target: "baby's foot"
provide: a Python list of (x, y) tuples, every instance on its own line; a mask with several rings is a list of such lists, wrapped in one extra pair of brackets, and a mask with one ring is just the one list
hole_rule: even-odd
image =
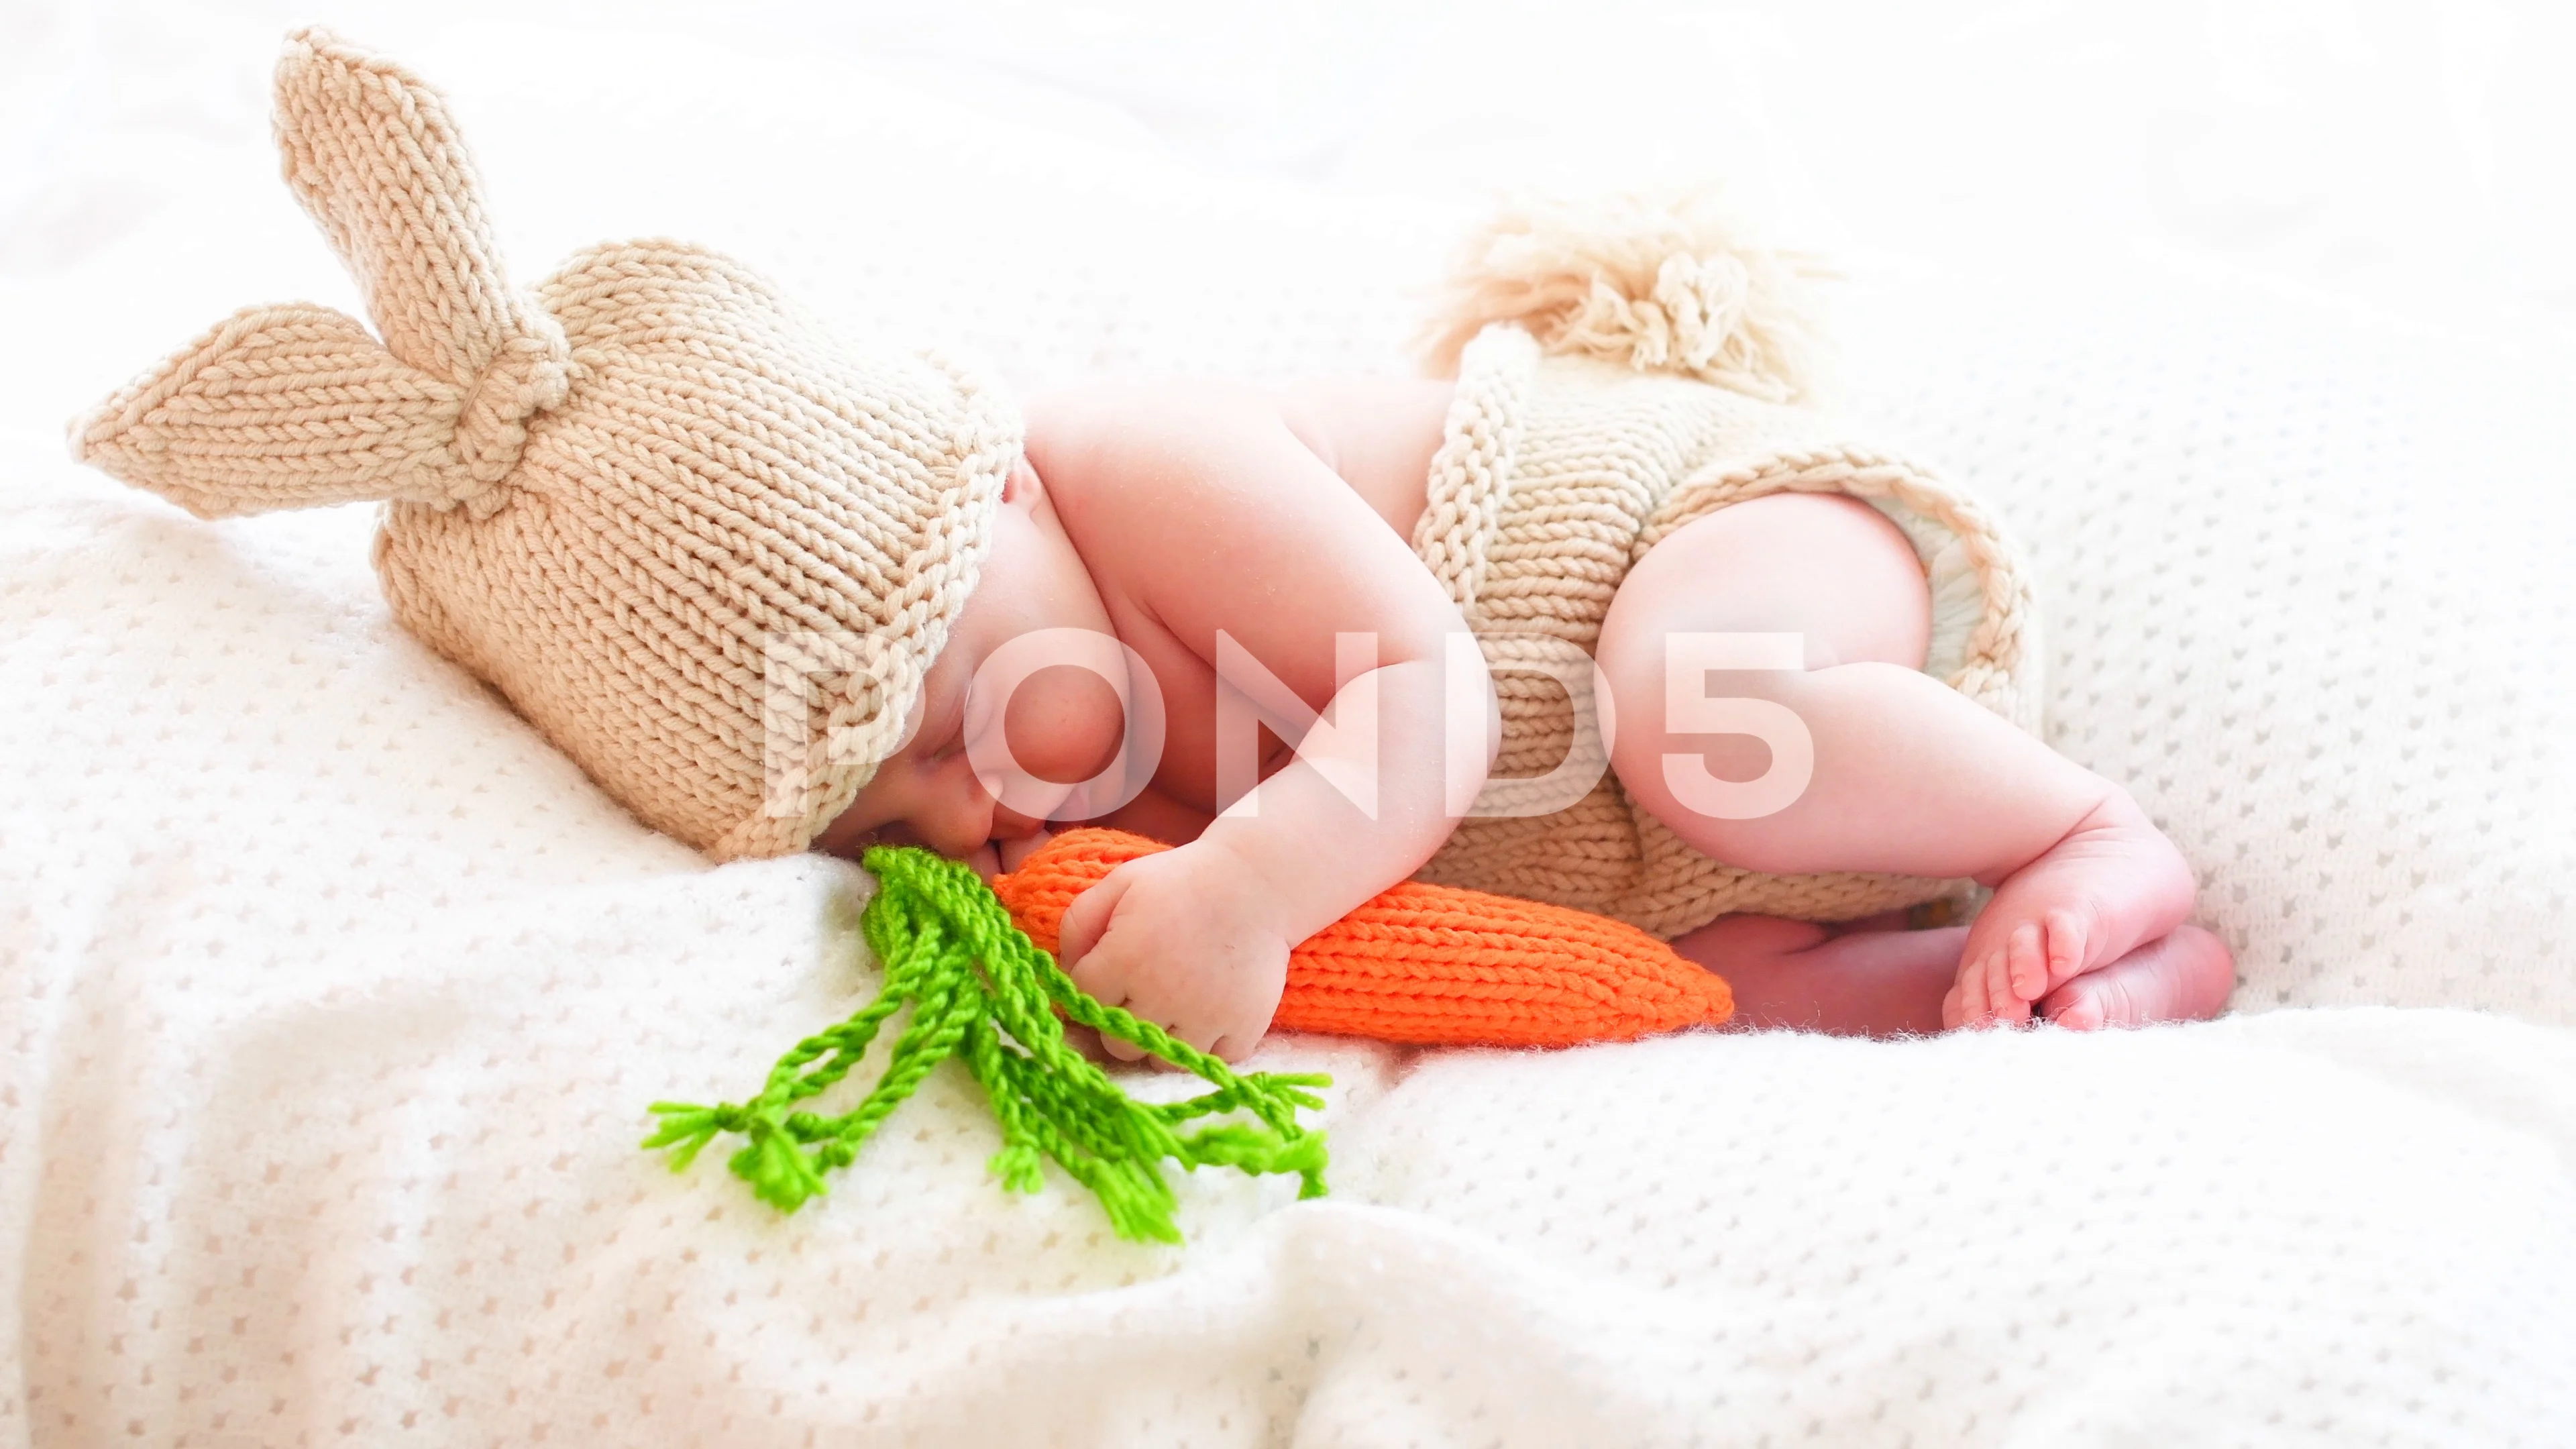
[(2026, 1023), (2033, 1004), (2073, 979), (2118, 960), (2137, 947), (2169, 935), (2190, 912), (2195, 886), (2188, 865), (2125, 792), (2115, 791), (2048, 850), (2006, 878), (1970, 928), (1956, 983), (1943, 1005), (1944, 1023), (1952, 1027)]
[(2141, 946), (2097, 970), (2081, 974), (2052, 990), (2038, 1004), (2039, 1014), (2056, 1025), (2076, 1030), (2142, 1026), (2158, 1022), (2212, 1019), (2223, 1010), (2236, 978), (2231, 952), (2213, 933), (2186, 924), (2164, 937)]

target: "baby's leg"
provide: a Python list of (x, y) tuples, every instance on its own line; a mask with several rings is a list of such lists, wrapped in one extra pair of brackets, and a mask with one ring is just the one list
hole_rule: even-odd
[(1725, 978), (1736, 1000), (1732, 1028), (1787, 1029), (1872, 1037), (1933, 1034), (1943, 1029), (1942, 999), (1955, 977), (1966, 928), (1861, 931), (1833, 934), (1820, 925), (1769, 917), (1732, 915), (1673, 940), (1673, 950)]
[[(1833, 931), (1811, 923), (1756, 916), (1728, 916), (1672, 941), (1675, 951), (1726, 978), (1737, 1007), (1730, 1026), (1742, 1029), (1786, 1029), (1871, 1037), (1932, 1034), (1945, 1027), (1944, 997), (1953, 987), (1966, 929)], [(2058, 988), (2041, 1003), (2042, 1014), (2059, 1025), (2078, 1030), (2215, 1016), (2223, 1008), (2234, 975), (2225, 946), (2207, 931), (2186, 925)]]
[[(1823, 495), (1776, 495), (1709, 514), (1666, 538), (1631, 570), (1610, 610), (1596, 651), (1617, 708), (1612, 762), (1627, 793), (1694, 847), (1720, 860), (1769, 873), (1852, 870), (1973, 878), (1998, 886), (1994, 900), (1966, 934), (1948, 1024), (2020, 1021), (2053, 990), (2171, 932), (2189, 911), (2194, 885), (2186, 864), (2125, 793), (1919, 671), (1930, 631), (1928, 591), (1911, 547), (1893, 524), (1858, 500)], [(1727, 671), (1714, 680), (1679, 679), (1677, 692), (1771, 700), (1796, 716), (1813, 743), (1813, 776), (1794, 802), (1755, 819), (1721, 819), (1683, 803), (1694, 769), (1720, 780), (1754, 780), (1770, 768), (1770, 748), (1752, 735), (1700, 735), (1667, 729), (1666, 637), (1676, 632), (1781, 632), (1804, 636), (1806, 670)]]

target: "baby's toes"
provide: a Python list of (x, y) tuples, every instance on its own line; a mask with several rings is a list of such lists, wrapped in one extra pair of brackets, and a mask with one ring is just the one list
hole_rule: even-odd
[(2041, 1015), (2054, 1025), (2076, 1031), (2102, 1030), (2111, 1020), (2110, 1004), (2105, 999), (2105, 993), (2117, 993), (2117, 982), (2082, 976), (2062, 985), (2047, 995), (2040, 1004)]
[(1987, 961), (1981, 957), (1962, 961), (1953, 984), (1942, 1000), (1942, 1017), (1945, 1030), (1956, 1030), (1980, 1024), (1990, 1011), (1986, 985)]
[(2046, 977), (2051, 954), (2049, 934), (2041, 922), (2025, 921), (2015, 925), (2008, 936), (2005, 952), (2005, 977), (1996, 987), (1999, 998), (2023, 1007), (2045, 994), (2047, 987)]
[(1962, 1025), (1972, 1027), (2014, 1023), (2026, 1019), (2027, 1006), (2013, 995), (2010, 988), (2009, 946), (1996, 948), (1972, 965), (1963, 977)]
[(2093, 913), (2079, 906), (2066, 906), (2047, 911), (2043, 919), (2047, 939), (2046, 974), (2035, 990), (2026, 993), (2027, 998), (2034, 1001), (2092, 968), (2105, 963), (2092, 959), (2093, 944), (2097, 935)]
[(2010, 952), (1998, 957), (1996, 967), (1989, 980), (1989, 991), (1992, 1005), (1991, 1020), (1999, 1025), (2016, 1026), (2027, 1024), (2030, 1019), (2030, 1003), (2016, 992), (2013, 985)]
[(2038, 920), (2019, 923), (2011, 933), (2011, 993), (2022, 1002), (2037, 1002), (2053, 988), (2079, 973), (2084, 965), (2085, 933), (2081, 913), (2064, 907), (2048, 910)]
[(1988, 1009), (1986, 986), (1987, 961), (1983, 956), (1964, 960), (1945, 1004), (1945, 1023), (1953, 1029), (1974, 1026), (1982, 1020)]

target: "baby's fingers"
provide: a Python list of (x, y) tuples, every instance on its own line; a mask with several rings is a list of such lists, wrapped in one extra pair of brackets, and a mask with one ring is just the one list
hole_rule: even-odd
[[(1122, 973), (1118, 968), (1119, 951), (1113, 946), (1109, 949), (1090, 952), (1063, 969), (1073, 986), (1100, 1006), (1115, 1009), (1131, 1009)], [(1134, 1061), (1141, 1054), (1138, 1048), (1104, 1030), (1098, 1033), (1099, 1045), (1112, 1057), (1121, 1061)]]
[(1092, 1028), (1068, 1021), (1064, 1027), (1066, 1043), (1083, 1057), (1095, 1063), (1111, 1060), (1103, 1036)]
[[(1192, 1029), (1176, 1022), (1155, 1020), (1151, 1023), (1158, 1027), (1169, 1037), (1197, 1051), (1211, 1055), (1221, 1055), (1215, 1048), (1222, 1034), (1216, 1031)], [(1109, 1044), (1122, 1061), (1152, 1060), (1156, 1066), (1169, 1070), (1185, 1070), (1169, 1060), (1130, 1043), (1112, 1040)], [(1139, 1020), (1151, 1020), (1139, 1014)], [(1129, 1008), (1134, 1015), (1132, 1003)]]
[[(1109, 1056), (1122, 1063), (1133, 1063), (1144, 1059), (1148, 1054), (1145, 1048), (1107, 1030), (1099, 1032), (1101, 1046)], [(1113, 1001), (1104, 996), (1099, 998), (1103, 1005), (1119, 1006), (1142, 1023), (1149, 1020), (1133, 1001), (1119, 1000)]]
[[(1131, 1015), (1160, 1029), (1165, 1035), (1198, 1051), (1212, 1055), (1225, 1056), (1215, 1048), (1223, 1035), (1219, 1032), (1189, 1029), (1176, 1022), (1157, 1020), (1136, 1010), (1136, 1003), (1130, 1002), (1124, 1005)], [(1101, 1037), (1103, 1047), (1119, 1061), (1131, 1063), (1151, 1059), (1157, 1066), (1180, 1071), (1175, 1064), (1137, 1044), (1104, 1033)]]
[[(1121, 940), (1104, 938), (1102, 943), (1087, 953), (1067, 973), (1073, 984), (1101, 1006), (1120, 1009), (1143, 1022), (1149, 1022), (1179, 1036), (1168, 1023), (1157, 1021), (1128, 990)], [(1144, 1060), (1149, 1054), (1145, 1048), (1104, 1030), (1098, 1034), (1101, 1047), (1110, 1057), (1125, 1064)]]
[(1266, 1034), (1261, 1031), (1227, 1033), (1204, 1050), (1230, 1065), (1239, 1065), (1254, 1054)]
[[(1120, 1061), (1130, 1063), (1151, 1058), (1157, 1066), (1179, 1071), (1175, 1065), (1159, 1056), (1153, 1056), (1143, 1047), (1104, 1033), (1102, 1037), (1103, 1048)], [(1153, 1023), (1164, 1028), (1166, 1034), (1201, 1051), (1210, 1051), (1191, 1035), (1182, 1032), (1162, 1023)]]
[(1173, 1028), (1171, 1034), (1199, 1052), (1230, 1064), (1240, 1062), (1260, 1040), (1261, 1032), (1229, 1031), (1221, 1027), (1212, 1026), (1201, 1029), (1189, 1030)]
[(1122, 867), (1081, 893), (1067, 907), (1059, 922), (1057, 955), (1060, 963), (1083, 985), (1083, 967), (1108, 933), (1117, 905), (1135, 878)]

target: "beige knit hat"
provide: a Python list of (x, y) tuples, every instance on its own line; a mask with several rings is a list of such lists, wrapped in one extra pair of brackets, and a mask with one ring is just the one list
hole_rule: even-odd
[(702, 248), (655, 240), (583, 251), (529, 294), (508, 286), (485, 219), (474, 169), (437, 92), (403, 69), (309, 29), (291, 35), (276, 72), (276, 129), (287, 181), (362, 284), (381, 342), (352, 317), (308, 303), (245, 309), (73, 425), (75, 455), (208, 518), (358, 500), (385, 501), (374, 559), (397, 620), (437, 651), (483, 678), (645, 822), (724, 860), (802, 850), (894, 750), (926, 671), (972, 590), (1022, 434), (1014, 407), (948, 359), (844, 351), (741, 266)]

